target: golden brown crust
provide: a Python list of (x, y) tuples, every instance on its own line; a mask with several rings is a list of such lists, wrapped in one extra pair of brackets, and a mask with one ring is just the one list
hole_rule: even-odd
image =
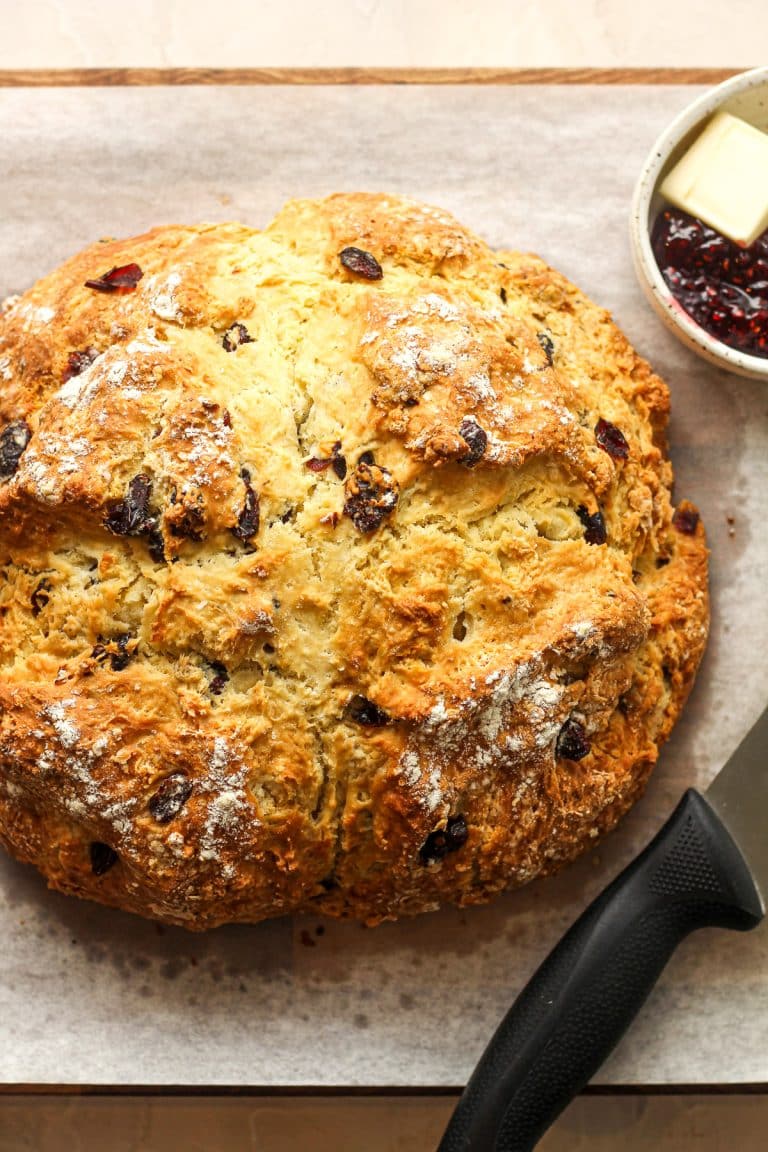
[[(264, 233), (236, 225), (157, 229), (138, 238), (95, 245), (34, 286), (0, 315), (0, 772), (0, 839), (14, 855), (35, 864), (55, 887), (194, 929), (310, 908), (373, 922), (454, 901), (467, 905), (561, 865), (613, 826), (639, 794), (691, 686), (705, 641), (708, 618), (705, 539), (693, 506), (670, 507), (671, 468), (664, 454), (668, 391), (602, 310), (534, 256), (492, 251), (444, 212), (393, 196), (345, 195), (288, 204)], [(144, 273), (134, 290), (110, 292), (84, 286), (113, 268), (133, 263)], [(372, 254), (367, 279), (338, 260), (350, 245)]]

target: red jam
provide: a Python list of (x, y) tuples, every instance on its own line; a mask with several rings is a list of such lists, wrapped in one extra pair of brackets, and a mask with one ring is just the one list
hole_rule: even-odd
[(667, 208), (657, 216), (652, 233), (652, 247), (660, 270), (673, 296), (698, 325), (723, 344), (750, 355), (768, 358), (768, 231), (764, 232), (749, 248), (740, 247), (696, 218), (676, 209)]

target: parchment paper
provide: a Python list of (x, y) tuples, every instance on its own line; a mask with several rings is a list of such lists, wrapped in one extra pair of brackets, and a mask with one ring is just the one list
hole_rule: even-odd
[[(0, 859), (0, 1084), (454, 1086), (463, 1084), (504, 1011), (539, 961), (589, 899), (649, 839), (688, 784), (706, 784), (757, 716), (768, 698), (768, 621), (764, 589), (768, 528), (768, 389), (712, 370), (668, 335), (642, 298), (630, 265), (627, 228), (630, 193), (641, 162), (660, 129), (697, 93), (689, 87), (301, 88), (6, 91), (0, 93), (0, 295), (23, 289), (78, 248), (103, 235), (133, 234), (159, 222), (236, 219), (262, 226), (286, 198), (349, 189), (401, 190), (446, 207), (494, 244), (538, 251), (613, 311), (630, 338), (672, 385), (672, 443), (679, 493), (695, 498), (706, 520), (712, 552), (713, 622), (711, 643), (693, 696), (645, 796), (616, 834), (566, 873), (471, 912), (451, 910), (375, 930), (318, 920), (279, 921), (194, 936), (47, 892), (33, 870)], [(744, 935), (710, 931), (691, 937), (673, 960), (634, 1028), (598, 1077), (599, 1083), (661, 1085), (768, 1081), (768, 931)]]

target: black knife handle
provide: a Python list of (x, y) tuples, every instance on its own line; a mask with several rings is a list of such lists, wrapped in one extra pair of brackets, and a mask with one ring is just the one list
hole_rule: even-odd
[(505, 1017), (480, 1060), (451, 1119), (437, 1152), (529, 1152), (563, 1109), (597, 1071), (639, 1011), (677, 945), (693, 930), (711, 925), (745, 931), (759, 924), (764, 912), (760, 896), (738, 847), (712, 808), (700, 794), (690, 789), (655, 839), (593, 902), (541, 965)]

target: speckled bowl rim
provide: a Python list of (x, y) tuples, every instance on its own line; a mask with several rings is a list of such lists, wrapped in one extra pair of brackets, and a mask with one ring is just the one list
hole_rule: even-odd
[(768, 66), (762, 66), (739, 74), (704, 93), (684, 109), (658, 138), (646, 158), (633, 193), (630, 216), (630, 240), (635, 270), (642, 288), (655, 310), (673, 332), (692, 350), (713, 364), (740, 375), (768, 381), (768, 358), (755, 357), (730, 348), (709, 335), (688, 315), (674, 298), (663, 279), (652, 251), (650, 234), (651, 222), (649, 218), (653, 197), (669, 156), (684, 137), (733, 95), (764, 84), (768, 89)]

